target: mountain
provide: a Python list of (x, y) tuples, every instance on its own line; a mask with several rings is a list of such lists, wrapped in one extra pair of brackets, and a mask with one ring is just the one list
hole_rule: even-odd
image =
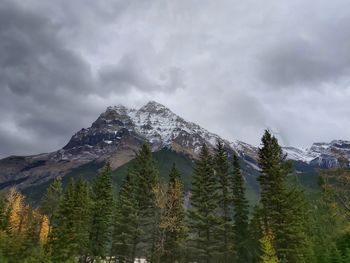
[(338, 140), (334, 140), (329, 143), (314, 143), (310, 148), (306, 149), (300, 149), (293, 147), (284, 147), (283, 149), (289, 159), (303, 162), (310, 165), (314, 167), (323, 168), (331, 168), (338, 167), (342, 165), (350, 166), (349, 159), (350, 161), (350, 141)]
[(186, 121), (161, 104), (151, 101), (139, 109), (130, 109), (123, 106), (108, 107), (89, 128), (84, 128), (74, 134), (66, 146), (55, 152), (29, 156), (13, 156), (0, 160), (0, 190), (14, 184), (20, 189), (32, 188), (38, 185), (44, 184), (56, 177), (64, 177), (79, 168), (92, 162), (97, 163), (102, 163), (109, 161), (114, 169), (121, 167), (135, 157), (135, 153), (143, 143), (148, 142), (151, 146), (154, 153), (166, 148), (184, 156), (189, 159), (195, 159), (201, 147), (205, 142), (211, 150), (218, 139), (222, 141), (231, 156), (235, 151), (254, 167), (257, 156), (257, 148), (243, 142), (225, 140), (194, 123)]
[[(230, 141), (222, 138), (216, 134), (212, 133), (196, 124), (185, 120), (166, 107), (152, 100), (139, 109), (131, 109), (124, 106), (108, 107), (89, 128), (84, 128), (77, 132), (63, 148), (55, 152), (29, 156), (11, 156), (0, 160), (0, 190), (15, 184), (22, 191), (32, 194), (37, 194), (38, 189), (44, 189), (55, 177), (61, 177), (65, 179), (78, 176), (93, 177), (98, 169), (108, 160), (115, 171), (115, 180), (119, 183), (123, 171), (130, 165), (130, 161), (135, 158), (135, 153), (143, 143), (148, 142), (159, 161), (161, 173), (166, 173), (169, 166), (175, 158), (186, 177), (185, 181), (190, 182), (191, 170), (193, 166), (193, 161), (197, 156), (202, 145), (207, 144), (212, 151), (217, 140), (221, 140), (230, 156), (235, 153), (240, 156), (247, 183), (250, 188), (257, 192), (257, 184), (256, 179), (258, 168), (257, 164), (258, 148), (238, 140)], [(339, 165), (338, 157), (344, 156), (348, 162), (350, 158), (350, 143), (345, 141), (334, 141), (328, 144), (317, 143), (307, 150), (290, 147), (285, 147), (284, 150), (288, 158), (296, 161), (299, 169), (304, 170), (313, 167), (334, 167)]]

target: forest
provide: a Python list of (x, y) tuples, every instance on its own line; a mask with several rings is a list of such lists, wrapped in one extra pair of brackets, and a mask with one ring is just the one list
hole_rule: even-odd
[(112, 169), (108, 163), (102, 168), (94, 181), (90, 183), (82, 177), (73, 179), (64, 188), (60, 178), (55, 179), (40, 202), (34, 205), (16, 188), (11, 188), (0, 195), (0, 263), (31, 263), (116, 262), (131, 263), (138, 259), (144, 259), (151, 263), (236, 263), (350, 263), (350, 171), (347, 164), (336, 169), (319, 170), (319, 181), (320, 193), (311, 196), (296, 184), (291, 184), (288, 178), (294, 174), (292, 163), (286, 159), (276, 137), (266, 129), (259, 150), (259, 173), (260, 198), (258, 203), (253, 205), (246, 198), (245, 179), (240, 167), (240, 159), (236, 156), (229, 156), (220, 140), (213, 151), (203, 144), (193, 172), (190, 192), (184, 192), (182, 176), (174, 164), (168, 174), (168, 181), (160, 180), (157, 166), (149, 146), (145, 143), (137, 153), (135, 165), (127, 172), (123, 183), (116, 188), (112, 183), (111, 175)]

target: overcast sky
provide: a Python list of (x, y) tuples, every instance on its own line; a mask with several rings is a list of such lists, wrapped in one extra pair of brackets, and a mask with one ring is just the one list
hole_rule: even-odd
[(306, 147), (317, 141), (329, 141), (335, 139), (350, 139), (350, 2), (346, 0), (295, 0), (291, 1), (271, 0), (221, 0), (155, 0), (98, 0), (94, 1), (78, 0), (0, 0), (0, 157), (16, 154), (32, 154), (55, 150), (63, 147), (73, 134), (80, 129), (89, 126), (107, 106), (121, 104), (137, 108), (149, 100), (156, 100), (186, 119), (195, 122), (227, 139), (238, 139), (258, 146), (264, 128), (269, 128), (278, 135), (282, 144)]

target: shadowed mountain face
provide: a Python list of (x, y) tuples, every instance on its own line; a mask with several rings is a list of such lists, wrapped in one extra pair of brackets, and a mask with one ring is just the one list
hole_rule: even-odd
[[(24, 157), (14, 156), (0, 160), (0, 190), (15, 184), (20, 190), (30, 189), (35, 190), (36, 186), (48, 184), (54, 177), (65, 177), (73, 174), (82, 167), (101, 167), (93, 164), (102, 164), (109, 161), (114, 169), (124, 166), (135, 157), (135, 153), (143, 143), (147, 142), (151, 145), (153, 153), (167, 149), (190, 160), (195, 159), (202, 145), (207, 144), (212, 150), (218, 140), (223, 142), (230, 157), (234, 152), (241, 157), (247, 181), (256, 190), (255, 178), (258, 170), (257, 164), (258, 148), (240, 141), (229, 141), (222, 138), (193, 123), (186, 121), (161, 104), (151, 101), (139, 109), (130, 109), (123, 106), (108, 107), (89, 128), (83, 129), (74, 134), (66, 146), (55, 152)], [(291, 147), (284, 148), (288, 158), (295, 160), (303, 164), (296, 166), (303, 170), (314, 166), (327, 168), (337, 166), (340, 155), (348, 163), (350, 155), (350, 143), (345, 141), (335, 141), (328, 144), (314, 144), (308, 151)]]

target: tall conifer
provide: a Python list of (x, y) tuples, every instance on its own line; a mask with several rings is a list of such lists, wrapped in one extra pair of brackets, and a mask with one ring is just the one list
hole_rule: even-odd
[(218, 141), (215, 148), (215, 154), (213, 160), (214, 164), (213, 165), (215, 175), (218, 181), (218, 201), (218, 214), (219, 224), (217, 230), (217, 234), (218, 250), (220, 253), (218, 256), (223, 263), (229, 262), (232, 257), (233, 246), (232, 241), (232, 229), (233, 223), (231, 214), (232, 204), (232, 199), (231, 178), (229, 168), (228, 157), (223, 144), (221, 141)]
[(217, 243), (215, 237), (216, 231), (218, 224), (217, 210), (218, 206), (217, 202), (218, 198), (217, 188), (218, 183), (214, 171), (212, 158), (206, 145), (203, 145), (199, 156), (199, 160), (196, 161), (192, 182), (191, 195), (191, 207), (189, 211), (189, 223), (191, 235), (191, 242), (190, 244), (197, 262), (214, 262), (214, 260), (217, 255)]
[(134, 177), (133, 179), (129, 171), (128, 172), (119, 192), (119, 197), (116, 203), (116, 207), (114, 219), (114, 228), (112, 240), (112, 247), (111, 254), (120, 262), (126, 263), (133, 262), (135, 257), (135, 251), (139, 236), (138, 221), (138, 211), (137, 202), (135, 196)]
[(288, 262), (304, 262), (307, 253), (305, 247), (308, 243), (304, 232), (306, 220), (305, 212), (303, 204), (302, 193), (288, 190), (286, 182), (287, 176), (291, 169), (290, 163), (285, 161), (285, 156), (276, 138), (270, 132), (266, 130), (262, 139), (262, 148), (259, 149), (259, 163), (261, 170), (261, 174), (259, 178), (261, 193), (262, 212), (264, 228), (271, 230), (275, 240), (274, 244), (279, 259)]
[(61, 200), (63, 193), (62, 187), (62, 183), (60, 178), (56, 178), (53, 182), (48, 188), (42, 199), (40, 206), (40, 209), (43, 214), (47, 215), (49, 222), (49, 237), (50, 239), (51, 230), (53, 225), (56, 224), (57, 216)]
[(238, 156), (234, 155), (233, 158), (233, 164), (234, 168), (232, 180), (233, 203), (234, 207), (234, 236), (235, 254), (236, 262), (240, 262), (244, 263), (249, 261), (249, 253), (247, 245), (249, 240), (248, 221), (249, 206), (245, 194), (244, 179), (241, 172)]
[(90, 232), (90, 256), (93, 258), (105, 258), (110, 249), (109, 248), (112, 229), (111, 225), (113, 213), (113, 199), (112, 190), (111, 171), (111, 167), (109, 163), (107, 163), (95, 180), (92, 187), (93, 192), (92, 197), (92, 214)]
[(159, 221), (160, 219), (159, 210), (156, 206), (154, 189), (159, 185), (158, 170), (152, 156), (151, 150), (148, 144), (144, 144), (136, 155), (136, 164), (134, 172), (135, 174), (136, 200), (138, 207), (140, 238), (137, 247), (139, 255), (147, 258), (150, 263), (155, 262), (157, 240), (159, 232)]

